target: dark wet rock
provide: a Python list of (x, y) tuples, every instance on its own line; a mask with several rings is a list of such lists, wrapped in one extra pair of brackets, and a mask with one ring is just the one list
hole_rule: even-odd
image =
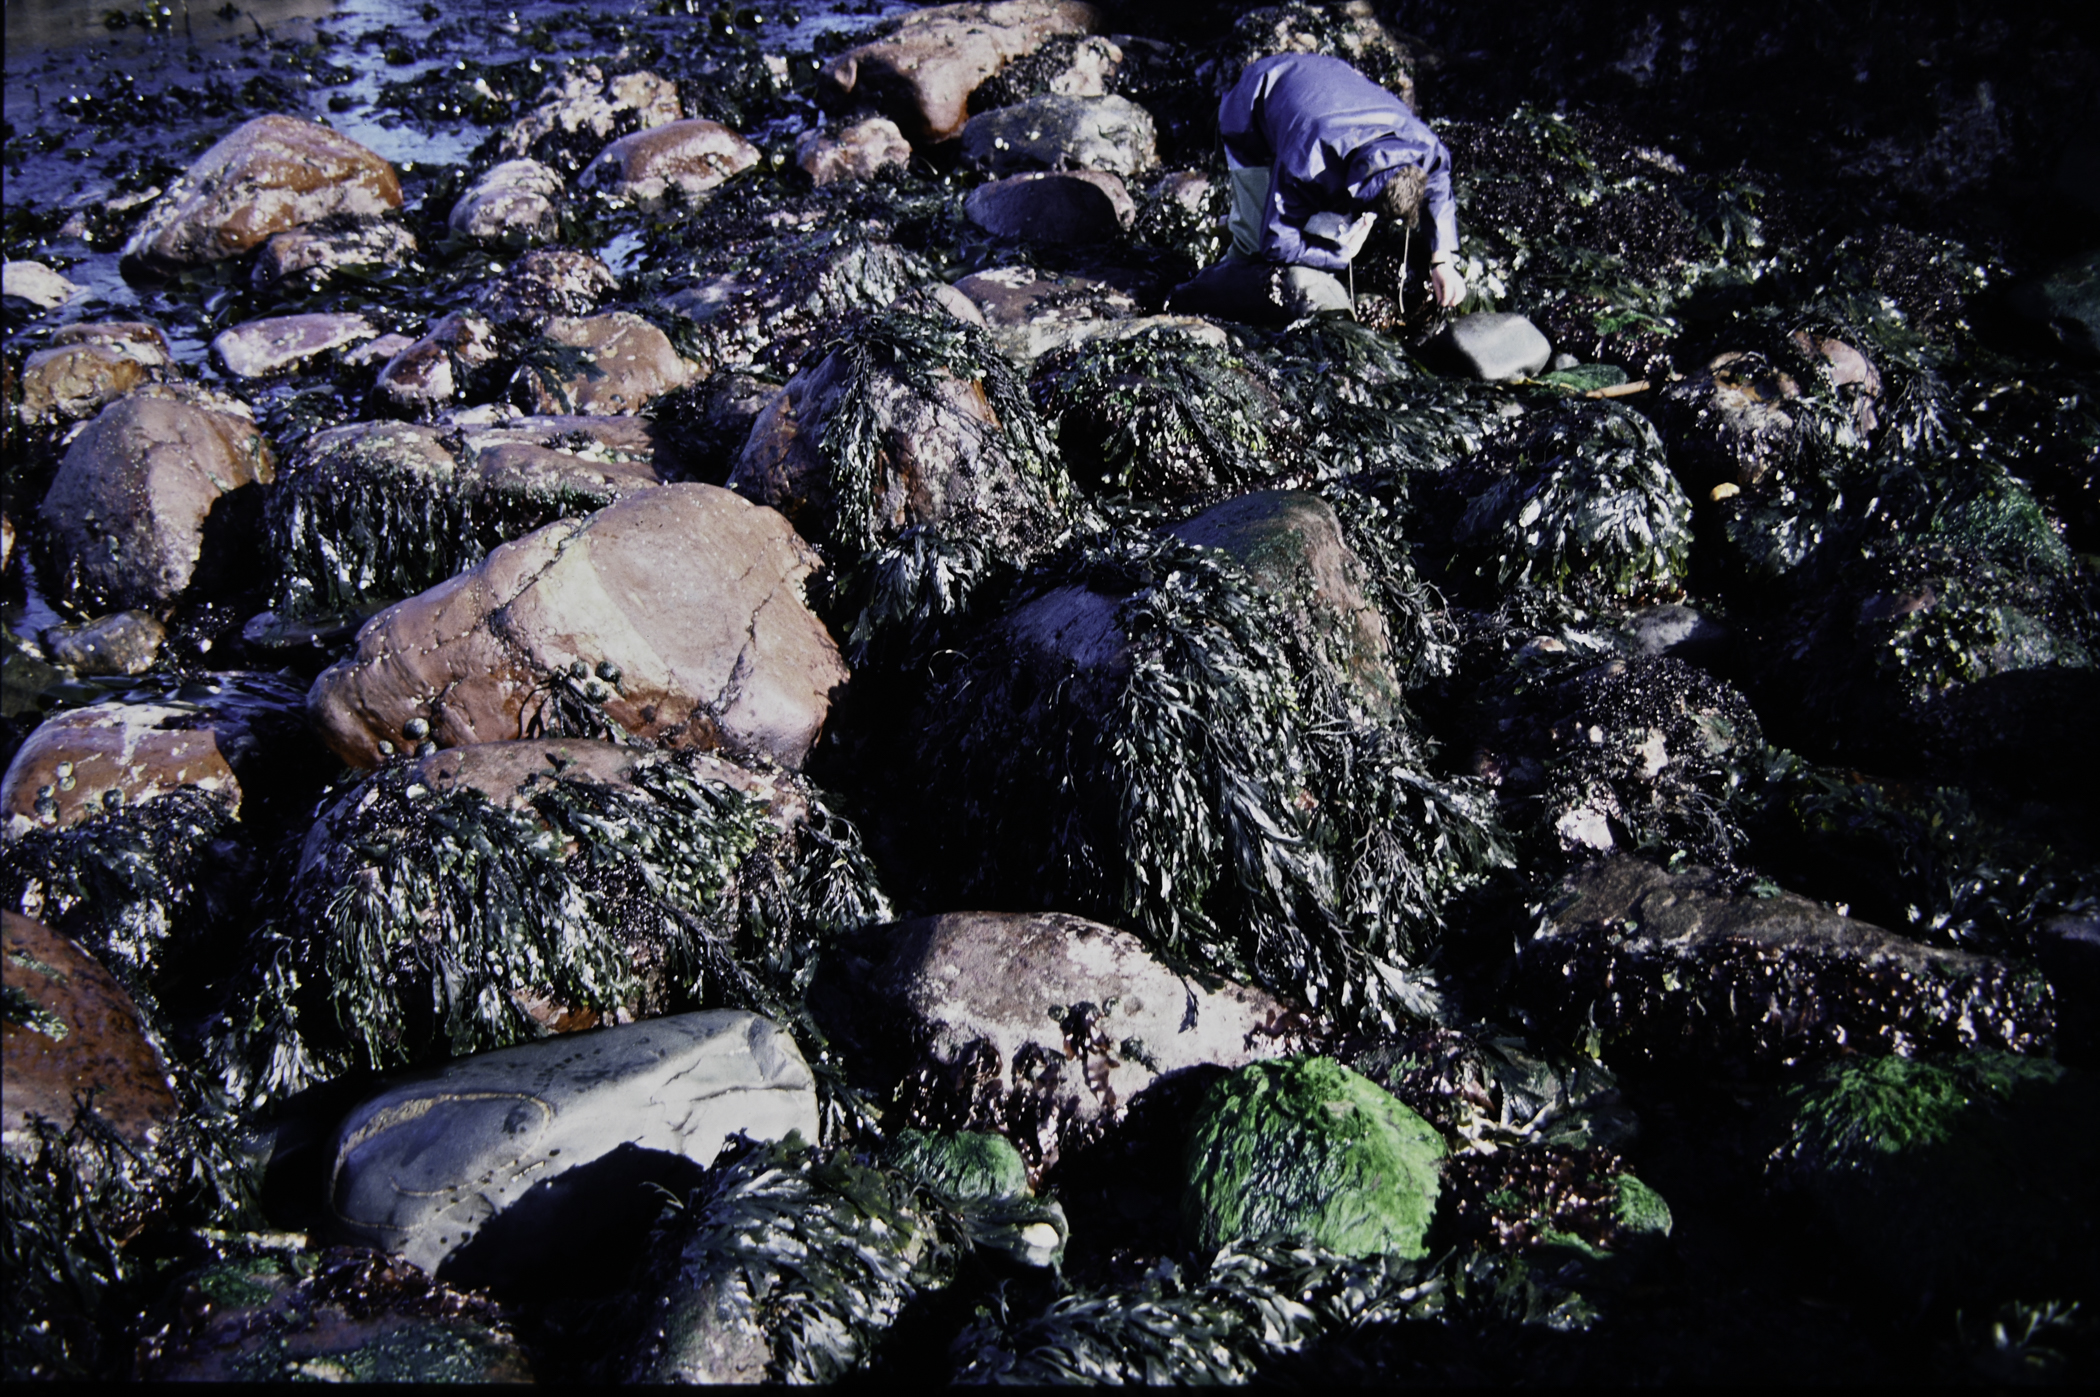
[(1902, 1296), (1987, 1304), (2012, 1298), (2090, 1294), (2100, 1281), (2095, 1249), (2100, 1228), (2085, 1201), (2100, 1160), (2100, 1083), (2091, 1074), (2044, 1059), (1981, 1052), (1945, 1058), (1854, 1058), (1826, 1067), (1786, 1094), (1784, 1136), (1770, 1163), (1774, 1182), (1807, 1202), (1820, 1229), (1862, 1279)]
[(674, 197), (687, 204), (760, 161), (760, 151), (739, 134), (717, 122), (697, 118), (671, 122), (627, 135), (607, 145), (579, 179), (584, 186), (601, 188), (644, 209), (657, 209)]
[(1329, 659), (1360, 712), (1380, 717), (1395, 716), (1401, 703), (1400, 683), (1392, 668), (1384, 618), (1367, 598), (1365, 563), (1348, 545), (1333, 507), (1319, 496), (1296, 491), (1263, 491), (1235, 498), (1168, 530), (1192, 544), (1220, 550), (1233, 557), (1265, 592), (1286, 600), (1304, 634), (1323, 636), (1331, 647)]
[(533, 412), (607, 416), (637, 413), (654, 399), (688, 382), (691, 372), (661, 328), (633, 312), (614, 312), (579, 318), (551, 318), (540, 331), (548, 342), (578, 352), (575, 368), (561, 367), (530, 373), (526, 389)]
[(1686, 1069), (1701, 1064), (1764, 1068), (1851, 1053), (1910, 1053), (1978, 1049), (2046, 1050), (2055, 1033), (2051, 991), (2039, 972), (1989, 957), (1923, 945), (1789, 893), (1731, 893), (1711, 872), (1694, 867), (1676, 875), (1623, 855), (1572, 876), (1521, 958), (1521, 1000), (1551, 1031), (1576, 1042), (1589, 1032), (1605, 1054)]
[[(495, 550), (475, 569), (378, 615), (360, 633), (357, 652), (318, 679), (309, 700), (317, 726), (338, 754), (358, 765), (378, 765), (380, 741), (398, 741), (410, 720), (423, 722), (440, 746), (618, 730), (671, 746), (746, 751), (797, 769), (822, 728), (833, 689), (847, 679), (835, 646), (800, 597), (816, 559), (780, 516), (709, 485), (670, 485), (620, 502), (583, 520), (559, 522)], [(602, 695), (602, 708), (568, 713), (561, 676), (609, 665), (623, 677)]]
[(1675, 1224), (1667, 1201), (1627, 1169), (1624, 1161), (1610, 1149), (1546, 1145), (1530, 1149), (1453, 1155), (1445, 1164), (1440, 1224), (1443, 1233), (1498, 1250), (1521, 1252), (1586, 1249), (1592, 1257), (1637, 1251), (1667, 1238)]
[(825, 237), (793, 244), (753, 243), (734, 249), (732, 266), (663, 297), (661, 306), (693, 322), (694, 328), (681, 337), (681, 350), (702, 374), (747, 364), (788, 375), (802, 366), (805, 357), (860, 315), (886, 308), (901, 294), (936, 279), (932, 264), (920, 254), (887, 242)]
[(2075, 790), (2100, 773), (2100, 747), (2084, 718), (2100, 688), (2092, 615), (2076, 581), (2036, 568), (2005, 567), (1977, 549), (1930, 541), (1894, 549), (1851, 565), (1823, 595), (1805, 598), (1784, 621), (1759, 680), (1774, 709), (1805, 725), (1817, 741), (1847, 760), (1914, 770), (1923, 765), (1963, 770), (2028, 791)]
[(2045, 919), (2033, 932), (2034, 953), (2056, 993), (2063, 1056), (2089, 1069), (2100, 1059), (2100, 914), (2058, 914)]
[(1482, 687), (1472, 770), (1496, 786), (1515, 823), (1528, 824), (1542, 847), (1567, 852), (1667, 845), (1710, 863), (1738, 858), (1748, 842), (1731, 802), (1748, 779), (1762, 745), (1763, 733), (1749, 702), (1729, 685), (1676, 658), (1646, 657), (1569, 664), (1556, 675), (1543, 648), (1510, 656), (1507, 670)]
[(358, 423), (314, 434), (290, 461), (273, 488), (268, 514), (272, 545), (284, 568), (277, 606), (288, 618), (338, 614), (413, 595), (479, 562), (489, 550), (561, 518), (580, 517), (661, 482), (651, 425), (635, 417), (516, 417), (495, 425), (445, 429), (400, 423)]
[(1455, 558), (1502, 588), (1541, 584), (1574, 593), (1629, 598), (1673, 593), (1681, 589), (1690, 567), (1692, 510), (1654, 428), (1640, 414), (1613, 404), (1571, 404), (1530, 420), (1515, 434), (1512, 466), (1472, 494), (1452, 530)]
[(0, 271), (0, 295), (21, 299), (40, 309), (50, 309), (63, 304), (80, 291), (80, 287), (43, 263), (29, 260), (8, 260)]
[(974, 1252), (1001, 1253), (1028, 1266), (1055, 1265), (1067, 1229), (1061, 1208), (1020, 1195), (965, 1199), (921, 1183), (912, 1173), (858, 1163), (840, 1151), (826, 1155), (791, 1142), (737, 1146), (687, 1200), (681, 1219), (668, 1229), (644, 1281), (643, 1292), (657, 1298), (645, 1314), (644, 1339), (629, 1376), (639, 1381), (723, 1384), (832, 1382), (848, 1376), (881, 1351), (887, 1330), (910, 1314), (912, 1301), (928, 1299), (956, 1280)]
[(1344, 1256), (1390, 1255), (1415, 1259), (1426, 1255), (1425, 1239), (1435, 1210), (1445, 1143), (1429, 1124), (1377, 1085), (1328, 1058), (1312, 1057), (1250, 1065), (1211, 1085), (1192, 1122), (1182, 1209), (1184, 1226), (1199, 1254), (1237, 1242), (1300, 1240)]
[(151, 669), (168, 634), (165, 626), (149, 612), (124, 610), (78, 626), (54, 627), (41, 637), (52, 660), (84, 675), (137, 675)]
[(168, 274), (187, 266), (217, 261), (243, 254), (274, 233), (315, 223), (331, 215), (376, 215), (401, 206), (402, 194), (393, 167), (367, 148), (325, 127), (285, 115), (257, 117), (225, 136), (170, 186), (133, 232), (122, 253), (126, 274)]
[(665, 395), (650, 407), (651, 432), (658, 452), (658, 472), (666, 477), (715, 484), (725, 483), (759, 416), (779, 393), (783, 384), (776, 378), (747, 370), (719, 369), (702, 380)]
[[(222, 1066), (257, 1102), (354, 1069), (426, 1065), (457, 1055), (706, 1007), (734, 1007), (800, 1021), (800, 989), (820, 941), (845, 927), (888, 917), (888, 906), (853, 832), (804, 784), (775, 770), (754, 772), (707, 753), (644, 753), (607, 742), (551, 738), (448, 749), (388, 767), (342, 795), (309, 831), (289, 895), (289, 933), (254, 977)], [(368, 901), (355, 890), (376, 885), (399, 890), (399, 901)], [(433, 922), (448, 928), (441, 952), (427, 942)], [(578, 703), (605, 680), (576, 680)], [(425, 743), (413, 721), (402, 741)]]
[(1552, 1150), (1581, 1153), (1621, 1148), (1637, 1136), (1640, 1124), (1620, 1092), (1614, 1075), (1598, 1060), (1580, 1051), (1541, 1052), (1524, 1038), (1490, 1023), (1457, 1026), (1424, 1024), (1360, 1045), (1348, 1054), (1346, 1064), (1382, 1086), (1451, 1139), (1469, 1145), (1462, 1158), (1492, 1157), (1506, 1151)]
[[(976, 114), (1011, 106), (1045, 95), (1085, 98), (1107, 97), (1126, 63), (1126, 49), (1113, 38), (1087, 34), (1060, 34), (1049, 39), (1029, 53), (1009, 61), (971, 93), (967, 107)], [(1125, 36), (1125, 42), (1134, 42), (1140, 51), (1163, 46)]]
[(1199, 1065), (1233, 1067), (1292, 1050), (1297, 1027), (1285, 1007), (1261, 991), (1228, 983), (1209, 986), (1169, 970), (1136, 936), (1109, 926), (1055, 913), (953, 913), (857, 932), (824, 958), (811, 988), (811, 1007), (828, 1034), (846, 1045), (871, 1088), (897, 1096), (906, 1119), (923, 1128), (999, 1131), (1017, 1143), (1036, 1174), (1053, 1167), (1061, 1153), (1109, 1125), (1154, 1081)]
[(432, 416), (464, 393), (467, 376), (500, 357), (494, 327), (480, 315), (463, 311), (450, 313), (431, 325), (420, 338), (398, 352), (379, 369), (372, 392), (387, 408), (412, 415)]
[(1217, 262), (1228, 248), (1227, 222), (1230, 194), (1226, 182), (1199, 171), (1179, 170), (1164, 174), (1143, 191), (1132, 233), (1136, 241), (1174, 253), (1184, 261), (1190, 272)]
[(167, 1297), (148, 1318), (138, 1357), (138, 1376), (153, 1382), (366, 1382), (429, 1385), (461, 1383), (529, 1383), (533, 1371), (502, 1310), (483, 1295), (458, 1290), (382, 1253), (352, 1246), (306, 1252), (273, 1235), (246, 1236), (236, 1233), (212, 1243), (210, 1259), (178, 1278)]
[(1794, 345), (1804, 356), (1821, 360), (1829, 382), (1849, 405), (1860, 437), (1863, 441), (1870, 438), (1878, 425), (1878, 411), (1884, 392), (1883, 380), (1877, 367), (1861, 350), (1843, 340), (1804, 329), (1795, 332), (1791, 339)]
[(2068, 351), (2089, 360), (2100, 356), (2100, 254), (2089, 253), (2064, 263), (2033, 284), (2020, 289), (2014, 299), (2015, 308), (2029, 320), (2047, 330)]
[(1202, 971), (1250, 982), (1341, 1017), (1378, 1019), (1387, 996), (1408, 994), (1403, 970), (1433, 938), (1440, 901), (1502, 857), (1474, 786), (1429, 778), (1403, 728), (1353, 722), (1328, 640), (1354, 637), (1354, 618), (1324, 621), (1307, 635), (1291, 616), (1298, 598), (1268, 594), (1262, 580), (1229, 556), (1164, 535), (1118, 535), (1067, 552), (1033, 576), (1008, 613), (965, 642), (913, 716), (914, 769), (926, 786), (919, 851), (940, 901), (1068, 908), (1133, 929), (1157, 950)]
[(1796, 460), (1806, 448), (1806, 434), (1818, 426), (1836, 434), (1833, 445), (1842, 450), (1859, 446), (1852, 421), (1834, 416), (1828, 423), (1808, 418), (1814, 404), (1804, 402), (1800, 382), (1761, 354), (1732, 351), (1716, 357), (1707, 369), (1669, 386), (1661, 394), (1659, 415), (1670, 442), (1673, 457), (1694, 487), (1704, 492), (1716, 486), (1755, 487), (1772, 471)]
[(1079, 245), (1110, 242), (1131, 226), (1137, 209), (1120, 177), (1095, 170), (1014, 175), (978, 186), (965, 199), (965, 211), (970, 220), (994, 235), (1057, 245)]
[(229, 816), (239, 815), (243, 802), (242, 777), (272, 785), (303, 738), (296, 690), (277, 679), (242, 675), (238, 689), (218, 695), (199, 693), (180, 703), (112, 700), (54, 714), (35, 730), (16, 753), (0, 786), (0, 807), (12, 838), (31, 828), (69, 827), (114, 808), (138, 805), (178, 789), (191, 788), (215, 798)]
[(165, 336), (157, 326), (142, 322), (98, 322), (68, 326), (54, 332), (45, 348), (32, 352), (23, 362), (21, 381), (23, 420), (32, 424), (65, 422), (91, 416), (132, 389), (173, 372), (173, 360)]
[(1403, 41), (1387, 28), (1370, 5), (1292, 3), (1254, 9), (1238, 17), (1219, 57), (1206, 67), (1213, 89), (1221, 95), (1235, 83), (1247, 65), (1260, 58), (1290, 52), (1320, 53), (1345, 59), (1360, 72), (1414, 106), (1415, 101), (1413, 74), (1415, 60)]
[[(346, 1235), (399, 1255), (425, 1271), (490, 1283), (553, 1264), (593, 1243), (592, 1203), (608, 1210), (590, 1167), (625, 1149), (684, 1157), (705, 1168), (733, 1135), (775, 1141), (794, 1131), (812, 1139), (818, 1129), (814, 1080), (792, 1037), (772, 1022), (749, 1013), (707, 1010), (457, 1059), (439, 1070), (392, 1084), (348, 1114), (339, 1131), (329, 1186), (331, 1208)], [(605, 1192), (639, 1183), (608, 1177)]]
[(147, 1152), (180, 1109), (161, 1054), (148, 1035), (132, 997), (90, 954), (49, 928), (11, 910), (0, 910), (6, 953), (0, 964), (7, 998), (4, 1055), (0, 1141), (11, 1155), (30, 1147), (29, 1118), (40, 1117), (62, 1128), (72, 1125), (78, 1100), (89, 1102), (88, 1109), (130, 1149)]
[(590, 155), (577, 159), (573, 149), (579, 145), (594, 155), (605, 142), (624, 132), (647, 129), (678, 121), (683, 115), (675, 84), (645, 70), (606, 77), (595, 64), (571, 65), (541, 92), (539, 104), (505, 131), (498, 148), (507, 158), (549, 157), (550, 145), (563, 147), (571, 162), (561, 168), (572, 174)]
[(1138, 312), (1137, 302), (1121, 288), (1093, 279), (1017, 266), (972, 273), (954, 284), (978, 308), (1001, 351), (1026, 363), (1127, 320)]
[(1637, 610), (1628, 616), (1621, 632), (1634, 653), (1643, 657), (1668, 656), (1697, 663), (1715, 653), (1726, 644), (1732, 633), (1729, 628), (1694, 607), (1680, 603), (1666, 603)]
[(1214, 327), (1179, 329), (1170, 317), (1159, 321), (1132, 322), (1130, 334), (1100, 335), (1046, 356), (1035, 365), (1030, 389), (1076, 480), (1107, 490), (1167, 501), (1259, 483), (1291, 439), (1289, 423), (1274, 388)]
[(846, 561), (896, 541), (909, 530), (939, 527), (1013, 560), (1054, 528), (1063, 514), (1062, 479), (1011, 369), (984, 331), (942, 312), (900, 310), (867, 320), (816, 365), (795, 375), (757, 420), (729, 481), (731, 488), (782, 511), (803, 534)]
[(476, 297), (477, 308), (497, 324), (539, 331), (554, 317), (586, 317), (619, 288), (619, 280), (601, 260), (589, 253), (567, 248), (536, 249), (518, 258), (497, 280), (485, 284)]
[(262, 491), (273, 475), (271, 451), (252, 421), (168, 398), (133, 395), (107, 406), (69, 446), (39, 510), (63, 567), (66, 590), (118, 607), (149, 606), (230, 583), (253, 566), (260, 540), (256, 535)]
[(870, 104), (895, 121), (910, 140), (941, 141), (959, 134), (967, 123), (969, 94), (1009, 60), (1028, 54), (1053, 35), (1091, 31), (1097, 19), (1093, 6), (1072, 0), (994, 0), (990, 3), (966, 3), (935, 6), (908, 14), (884, 38), (852, 48), (832, 61), (821, 73), (820, 94), (829, 104)]
[(339, 269), (397, 267), (405, 262), (419, 250), (416, 238), (409, 230), (384, 218), (335, 215), (308, 226), (272, 234), (256, 252), (250, 280), (259, 291), (280, 286), (293, 277), (302, 277), (310, 284), (319, 285)]
[(213, 339), (209, 350), (222, 368), (237, 378), (259, 378), (298, 368), (314, 357), (376, 337), (380, 331), (363, 316), (352, 314), (302, 314), (254, 320), (228, 328)]
[(1086, 97), (1046, 95), (972, 117), (961, 136), (962, 159), (971, 167), (999, 177), (1032, 171), (1098, 170), (1133, 178), (1157, 163), (1156, 136), (1151, 116), (1141, 107), (1119, 96)]
[(566, 185), (558, 172), (530, 158), (502, 161), (481, 174), (458, 198), (448, 215), (447, 226), (455, 236), (489, 244), (520, 245), (555, 241), (559, 237), (560, 201)]
[(1547, 366), (1552, 350), (1545, 336), (1525, 316), (1509, 313), (1483, 312), (1461, 316), (1451, 323), (1436, 342), (1439, 350), (1448, 356), (1461, 371), (1484, 381), (1499, 381), (1536, 374)]
[(870, 179), (885, 168), (907, 166), (912, 157), (912, 148), (894, 122), (884, 117), (872, 117), (833, 131), (812, 128), (798, 139), (795, 155), (796, 165), (809, 175), (814, 186), (821, 187), (842, 181)]

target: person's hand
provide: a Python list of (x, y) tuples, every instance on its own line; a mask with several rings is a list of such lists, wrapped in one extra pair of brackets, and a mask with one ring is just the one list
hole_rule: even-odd
[(1455, 307), (1463, 301), (1466, 295), (1466, 285), (1453, 261), (1436, 261), (1431, 268), (1431, 282), (1439, 305), (1447, 309)]

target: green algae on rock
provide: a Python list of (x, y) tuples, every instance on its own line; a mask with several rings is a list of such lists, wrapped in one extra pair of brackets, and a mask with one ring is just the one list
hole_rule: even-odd
[(1381, 1253), (1416, 1259), (1427, 1254), (1425, 1240), (1435, 1209), (1444, 1142), (1425, 1121), (1373, 1082), (1324, 1057), (1252, 1064), (1211, 1086), (1192, 1123), (1183, 1199), (1184, 1225), (1196, 1250), (1206, 1253), (1233, 1242), (1291, 1238), (1352, 1257)]
[(933, 1133), (904, 1129), (892, 1136), (883, 1156), (884, 1164), (939, 1192), (964, 1200), (1021, 1197), (1029, 1192), (1026, 1164), (1017, 1149), (1003, 1137), (985, 1132), (961, 1131)]

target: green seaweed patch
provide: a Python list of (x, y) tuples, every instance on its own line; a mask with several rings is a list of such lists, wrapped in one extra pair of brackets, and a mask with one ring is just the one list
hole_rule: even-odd
[(1187, 1154), (1182, 1218), (1193, 1247), (1204, 1253), (1243, 1239), (1296, 1238), (1350, 1257), (1381, 1253), (1416, 1259), (1427, 1254), (1425, 1240), (1435, 1209), (1444, 1142), (1428, 1123), (1370, 1080), (1325, 1057), (1253, 1064), (1214, 1084), (1198, 1109)]
[(883, 1164), (943, 1194), (960, 1199), (990, 1199), (1022, 1197), (1030, 1193), (1026, 1164), (1013, 1144), (1001, 1136), (984, 1132), (962, 1131), (932, 1133), (907, 1129), (896, 1133), (883, 1151)]

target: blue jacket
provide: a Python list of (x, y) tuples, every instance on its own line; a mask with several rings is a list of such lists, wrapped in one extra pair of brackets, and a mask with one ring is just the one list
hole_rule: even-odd
[(1332, 239), (1307, 239), (1306, 221), (1323, 211), (1342, 214), (1354, 224), (1362, 219), (1396, 168), (1406, 164), (1421, 166), (1427, 174), (1425, 201), (1433, 223), (1433, 250), (1456, 252), (1458, 243), (1448, 150), (1399, 97), (1370, 81), (1343, 60), (1322, 55), (1292, 53), (1265, 58), (1250, 65), (1220, 105), (1219, 124), (1229, 164), (1236, 168), (1267, 167), (1272, 171), (1261, 231), (1261, 254), (1267, 261), (1341, 272), (1349, 263)]

